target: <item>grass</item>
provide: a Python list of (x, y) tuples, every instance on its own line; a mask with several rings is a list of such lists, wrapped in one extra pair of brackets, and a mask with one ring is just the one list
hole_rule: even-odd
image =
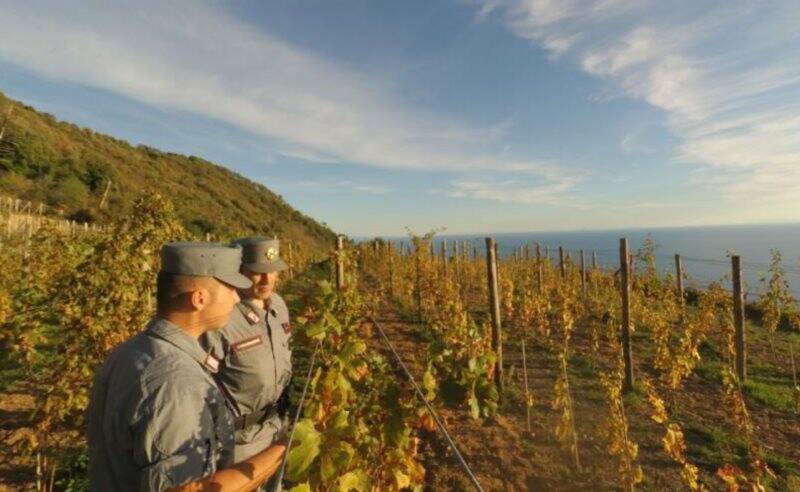
[(742, 465), (747, 452), (747, 447), (743, 440), (737, 436), (729, 433), (720, 427), (712, 425), (704, 425), (692, 422), (684, 425), (684, 433), (689, 444), (688, 449), (689, 458), (698, 465), (708, 470), (713, 471), (724, 463), (732, 463), (738, 465)]
[(776, 409), (788, 412), (795, 412), (795, 402), (793, 398), (792, 388), (788, 385), (780, 386), (757, 380), (753, 378), (746, 380), (743, 386), (745, 395), (763, 404)]

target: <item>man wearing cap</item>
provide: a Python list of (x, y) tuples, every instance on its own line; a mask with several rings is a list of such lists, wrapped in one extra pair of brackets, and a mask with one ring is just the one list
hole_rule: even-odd
[[(235, 308), (227, 325), (219, 331), (210, 332), (201, 338), (201, 343), (222, 361), (219, 378), (228, 396), (233, 403), (235, 418), (235, 444), (234, 457), (237, 461), (248, 458), (271, 443), (283, 427), (282, 417), (285, 410), (291, 377), (291, 350), (289, 346), (291, 326), (285, 301), (274, 291), (279, 272), (289, 267), (279, 256), (279, 240), (260, 237), (247, 237), (233, 242), (242, 248), (241, 274), (252, 281), (252, 287), (238, 290), (242, 300)], [(275, 488), (278, 484), (270, 484), (267, 488)]]
[(172, 243), (164, 246), (161, 252), (162, 266), (158, 276), (157, 295), (157, 315), (143, 331), (114, 349), (96, 374), (88, 412), (89, 474), (90, 489), (94, 491), (214, 491), (250, 490), (267, 480), (279, 467), (285, 448), (284, 442), (260, 450), (241, 463), (233, 464), (232, 417), (215, 379), (220, 362), (201, 348), (198, 338), (205, 333), (225, 326), (239, 298), (236, 289), (247, 289), (253, 284), (239, 273), (241, 249), (208, 243)]

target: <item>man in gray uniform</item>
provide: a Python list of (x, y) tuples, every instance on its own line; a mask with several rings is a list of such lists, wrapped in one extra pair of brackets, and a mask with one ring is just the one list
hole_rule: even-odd
[(248, 289), (252, 283), (239, 273), (241, 249), (208, 243), (172, 243), (164, 246), (161, 252), (162, 266), (158, 277), (157, 296), (158, 314), (144, 330), (113, 350), (96, 375), (88, 412), (89, 468), (90, 489), (96, 491), (130, 491), (251, 490), (273, 475), (280, 464), (286, 445), (281, 443), (254, 454), (245, 462), (233, 465), (233, 427), (232, 417), (215, 379), (220, 362), (201, 348), (197, 339), (207, 331), (219, 329), (226, 324), (239, 298), (235, 289)]
[[(207, 333), (200, 342), (222, 360), (219, 377), (227, 396), (233, 403), (235, 418), (235, 460), (246, 459), (272, 443), (277, 433), (283, 429), (281, 400), (288, 401), (289, 384), (291, 379), (291, 351), (289, 344), (292, 330), (285, 301), (274, 290), (279, 272), (289, 268), (279, 255), (279, 240), (260, 237), (248, 237), (233, 242), (242, 247), (241, 273), (253, 283), (252, 287), (238, 290), (242, 300), (233, 311), (229, 323), (219, 331)], [(270, 484), (267, 488), (275, 488), (278, 484)]]

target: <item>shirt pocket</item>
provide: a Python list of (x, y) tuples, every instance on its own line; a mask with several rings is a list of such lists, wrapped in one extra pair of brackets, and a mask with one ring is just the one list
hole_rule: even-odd
[(229, 358), (226, 362), (228, 366), (228, 372), (232, 375), (229, 384), (233, 391), (237, 403), (242, 404), (251, 410), (256, 410), (263, 406), (263, 399), (272, 397), (275, 391), (275, 366), (269, 341), (265, 335), (258, 334), (237, 341), (230, 346)]

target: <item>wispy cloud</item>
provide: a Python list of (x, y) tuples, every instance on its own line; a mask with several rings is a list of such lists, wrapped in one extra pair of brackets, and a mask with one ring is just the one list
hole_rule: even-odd
[[(761, 2), (715, 0), (666, 2), (646, 0), (488, 0), (477, 10), (478, 19), (497, 14), (512, 32), (547, 50), (552, 57), (569, 59), (586, 72), (610, 82), (629, 97), (642, 100), (666, 112), (670, 130), (683, 141), (676, 150), (678, 159), (712, 168), (701, 176), (695, 176), (695, 184), (720, 191), (727, 197), (756, 193), (769, 193), (769, 199), (784, 200), (800, 186), (800, 79), (800, 12), (793, 0)], [(632, 142), (622, 141), (623, 149)]]
[[(488, 173), (473, 173), (466, 177), (452, 180), (447, 188), (432, 190), (436, 193), (455, 198), (468, 198), (520, 204), (542, 204), (571, 207), (584, 207), (583, 202), (575, 197), (570, 195), (576, 185), (584, 179), (583, 173), (574, 173), (568, 174), (560, 172), (556, 168), (552, 167), (541, 170), (534, 177), (524, 170), (505, 174), (501, 176)], [(570, 196), (569, 200), (564, 198)]]
[[(0, 3), (0, 18), (4, 19), (0, 58), (48, 77), (111, 91), (150, 105), (180, 110), (215, 118), (237, 126), (266, 139), (274, 152), (318, 163), (344, 162), (384, 167), (459, 172), (490, 170), (498, 173), (525, 170), (531, 180), (549, 172), (536, 160), (512, 158), (503, 150), (502, 138), (512, 122), (503, 121), (480, 128), (407, 103), (392, 90), (392, 82), (367, 74), (296, 47), (228, 13), (220, 2), (179, 0), (168, 2), (145, 0), (130, 8), (116, 3), (91, 0), (78, 4), (53, 1), (35, 2), (12, 0)], [(382, 187), (353, 185), (353, 189), (369, 193), (386, 193)]]
[(283, 190), (289, 189), (306, 193), (318, 193), (332, 192), (337, 194), (346, 193), (362, 193), (372, 195), (384, 195), (392, 193), (393, 189), (389, 186), (383, 183), (378, 183), (373, 181), (356, 179), (339, 179), (331, 177), (324, 177), (308, 179), (291, 179), (284, 177), (277, 177), (273, 175), (265, 175), (257, 178), (263, 184)]

